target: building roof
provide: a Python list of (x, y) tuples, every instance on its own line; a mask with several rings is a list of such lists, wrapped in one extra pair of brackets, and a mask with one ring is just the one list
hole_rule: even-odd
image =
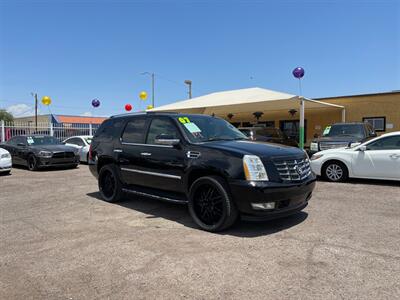
[(66, 123), (85, 124), (100, 124), (105, 120), (108, 118), (104, 117), (98, 117), (78, 116), (58, 115), (54, 115), (54, 116), (59, 123)]
[(346, 95), (334, 96), (330, 96), (319, 98), (314, 98), (312, 99), (319, 100), (333, 99), (344, 98), (357, 97), (376, 96), (382, 95), (399, 94), (400, 92), (400, 90), (392, 90), (394, 91), (390, 91), (371, 93), (362, 94)]

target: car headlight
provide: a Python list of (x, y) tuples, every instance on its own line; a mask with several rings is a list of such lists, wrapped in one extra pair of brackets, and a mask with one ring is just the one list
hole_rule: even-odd
[(6, 154), (2, 154), (0, 157), (1, 159), (10, 158), (11, 158), (11, 155), (8, 153), (4, 153)]
[(52, 152), (48, 151), (40, 151), (38, 154), (38, 156), (45, 158), (51, 158), (52, 156)]
[(322, 154), (317, 154), (319, 153), (312, 155), (312, 157), (310, 159), (311, 161), (316, 160), (322, 157), (324, 155)]
[(252, 155), (244, 155), (243, 160), (243, 166), (246, 179), (246, 180), (251, 181), (268, 181), (269, 179), (267, 173), (263, 164), (261, 160), (258, 156)]
[(311, 142), (310, 145), (310, 150), (313, 151), (318, 151), (318, 143), (316, 142)]

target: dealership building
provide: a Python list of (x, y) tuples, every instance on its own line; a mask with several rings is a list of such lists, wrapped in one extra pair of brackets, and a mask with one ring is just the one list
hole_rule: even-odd
[[(172, 111), (184, 113), (196, 113), (214, 115), (224, 118), (237, 127), (246, 127), (261, 124), (282, 129), (287, 135), (297, 139), (299, 134), (300, 104), (300, 96), (259, 88), (243, 89), (217, 92), (186, 100), (180, 101), (153, 109), (150, 111)], [(313, 99), (304, 98), (305, 112), (305, 142), (307, 146), (315, 135), (321, 135), (326, 126), (338, 122), (368, 122), (373, 125), (378, 134), (395, 131), (400, 131), (400, 91), (392, 91), (377, 93), (328, 97)]]

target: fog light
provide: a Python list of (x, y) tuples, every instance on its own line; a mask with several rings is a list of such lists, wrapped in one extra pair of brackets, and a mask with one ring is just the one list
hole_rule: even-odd
[(270, 210), (275, 208), (275, 202), (268, 202), (266, 203), (251, 203), (252, 208), (255, 210)]

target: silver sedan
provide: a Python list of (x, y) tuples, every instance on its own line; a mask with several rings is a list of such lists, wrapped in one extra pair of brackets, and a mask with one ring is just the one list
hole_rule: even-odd
[(64, 144), (78, 149), (79, 150), (80, 160), (82, 162), (88, 162), (89, 154), (89, 150), (90, 146), (93, 136), (73, 136), (63, 141)]

